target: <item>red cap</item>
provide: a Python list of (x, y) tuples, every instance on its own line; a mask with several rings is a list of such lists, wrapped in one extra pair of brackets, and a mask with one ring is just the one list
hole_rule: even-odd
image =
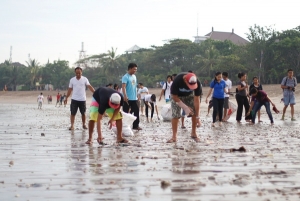
[(187, 83), (186, 83), (189, 88), (193, 90), (196, 90), (194, 89), (198, 88), (197, 79), (196, 75), (193, 73), (189, 73), (185, 75), (185, 80), (186, 78)]

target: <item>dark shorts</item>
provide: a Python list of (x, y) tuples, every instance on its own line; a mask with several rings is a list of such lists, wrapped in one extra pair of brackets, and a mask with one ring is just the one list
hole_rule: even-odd
[(229, 109), (229, 97), (225, 97), (224, 102), (224, 107), (225, 109)]
[(79, 109), (81, 114), (84, 115), (86, 111), (86, 101), (81, 101), (73, 100), (72, 98), (70, 106), (71, 115), (76, 115), (76, 114), (78, 110), (79, 107)]

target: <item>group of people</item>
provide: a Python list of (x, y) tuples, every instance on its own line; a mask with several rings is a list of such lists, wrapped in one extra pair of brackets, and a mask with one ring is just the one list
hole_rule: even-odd
[[(138, 131), (143, 129), (139, 126), (140, 120), (140, 106), (142, 115), (144, 106), (147, 121), (152, 120), (155, 107), (158, 116), (155, 94), (150, 94), (148, 89), (144, 87), (142, 83), (138, 83), (135, 75), (138, 67), (136, 63), (129, 63), (127, 72), (122, 78), (122, 87), (120, 91), (117, 86), (113, 88), (109, 86), (104, 87), (100, 87), (96, 90), (93, 88), (86, 77), (82, 76), (82, 69), (79, 67), (75, 68), (75, 74), (77, 75), (70, 80), (69, 87), (64, 103), (67, 104), (68, 98), (72, 95), (70, 107), (71, 113), (70, 119), (71, 123), (69, 130), (74, 130), (74, 121), (78, 108), (82, 116), (82, 125), (83, 129), (89, 129), (89, 138), (85, 144), (93, 144), (93, 132), (96, 124), (98, 134), (97, 141), (100, 144), (104, 144), (101, 126), (101, 122), (105, 113), (109, 116), (109, 120), (108, 124), (111, 128), (115, 121), (117, 129), (117, 143), (126, 143), (129, 141), (122, 137), (122, 120), (121, 107), (124, 112), (133, 114), (136, 118), (131, 128)], [(202, 93), (202, 86), (196, 75), (191, 71), (167, 77), (167, 81), (162, 88), (159, 100), (160, 101), (163, 95), (166, 103), (171, 102), (172, 118), (171, 122), (172, 128), (172, 136), (167, 142), (172, 143), (177, 141), (177, 131), (179, 119), (182, 118), (182, 111), (191, 119), (192, 123), (191, 138), (199, 143), (200, 139), (196, 132), (196, 128), (198, 123), (200, 124), (200, 105)], [(249, 89), (247, 81), (247, 77), (245, 73), (239, 73), (238, 76), (240, 80), (236, 89), (236, 99), (238, 107), (236, 116), (236, 120), (239, 124), (242, 118), (243, 108), (245, 108), (245, 120), (253, 124), (255, 123), (256, 114), (260, 109), (263, 104), (265, 106), (271, 122), (273, 125), (274, 121), (270, 109), (270, 104), (275, 107), (274, 103), (270, 99), (267, 94), (262, 88), (257, 77), (253, 77), (253, 82)], [(228, 72), (217, 72), (214, 79), (210, 84), (210, 89), (206, 98), (206, 104), (211, 94), (213, 111), (212, 120), (212, 126), (215, 126), (218, 115), (219, 125), (222, 125), (222, 121), (226, 121), (226, 115), (229, 108), (229, 96), (231, 93), (232, 84), (228, 77)], [(293, 71), (289, 69), (287, 78), (284, 78), (281, 84), (284, 93), (284, 107), (282, 119), (284, 119), (285, 112), (288, 105), (292, 107), (292, 120), (294, 120), (294, 110), (295, 100), (294, 93), (297, 82), (293, 75)], [(93, 94), (90, 109), (90, 120), (87, 128), (85, 115), (86, 109), (86, 86)], [(149, 108), (151, 111), (151, 116), (147, 114)], [(251, 95), (251, 103), (248, 102)]]
[[(261, 122), (260, 117), (260, 110), (262, 106), (265, 106), (268, 116), (272, 125), (274, 121), (272, 114), (270, 105), (272, 105), (275, 113), (279, 113), (279, 112), (275, 105), (264, 90), (259, 82), (258, 77), (253, 77), (252, 82), (249, 88), (247, 81), (247, 77), (246, 73), (239, 73), (238, 75), (239, 81), (236, 90), (237, 111), (236, 116), (236, 120), (239, 124), (241, 121), (244, 108), (245, 110), (245, 120), (251, 124), (255, 124), (256, 114), (258, 114), (258, 122)], [(206, 98), (206, 103), (208, 103), (208, 98), (213, 90), (212, 101), (213, 113), (213, 117), (212, 126), (214, 127), (218, 114), (219, 120), (219, 125), (222, 125), (222, 121), (226, 121), (227, 109), (229, 109), (229, 98), (230, 90), (232, 87), (232, 82), (228, 78), (228, 72), (218, 72), (215, 74), (215, 78), (210, 84), (210, 89), (208, 94)], [(294, 114), (295, 96), (294, 92), (297, 85), (297, 81), (293, 74), (293, 70), (289, 68), (288, 72), (288, 76), (284, 77), (281, 83), (281, 87), (283, 90), (283, 97), (284, 105), (283, 112), (281, 120), (285, 120), (285, 113), (288, 106), (290, 105), (291, 109), (291, 120), (295, 122)], [(224, 110), (224, 116), (223, 113), (223, 108)]]

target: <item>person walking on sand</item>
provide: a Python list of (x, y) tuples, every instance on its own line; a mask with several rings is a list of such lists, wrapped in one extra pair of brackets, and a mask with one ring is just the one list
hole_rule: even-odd
[(170, 89), (171, 91), (171, 87), (173, 80), (172, 82), (172, 77), (173, 76), (169, 75), (167, 77), (167, 82), (165, 82), (163, 86), (160, 94), (159, 101), (161, 101), (161, 100), (162, 95), (164, 95), (165, 101), (166, 103), (170, 102), (171, 93)]
[(154, 108), (155, 108), (158, 120), (160, 120), (158, 113), (158, 109), (156, 103), (156, 95), (154, 94), (147, 94), (146, 96), (145, 94), (144, 101), (143, 99), (145, 106), (145, 114), (146, 112), (147, 123), (149, 123), (148, 112), (148, 107), (151, 111), (151, 120), (149, 121), (153, 122), (153, 120)]
[(122, 78), (122, 91), (124, 98), (123, 111), (127, 113), (128, 113), (130, 108), (130, 113), (132, 113), (137, 117), (135, 121), (133, 123), (133, 127), (131, 127), (135, 130), (141, 130), (143, 129), (139, 127), (139, 110), (137, 96), (137, 80), (135, 74), (137, 70), (137, 64), (131, 62), (128, 66), (128, 71)]
[[(249, 100), (250, 103), (250, 96), (252, 99), (252, 95), (251, 91), (254, 87), (255, 88), (259, 91), (259, 90), (263, 90), (262, 86), (259, 82), (258, 77), (254, 76), (256, 77), (253, 77), (252, 83), (249, 88), (249, 97), (250, 95)], [(260, 118), (261, 117), (260, 108), (259, 108), (257, 112), (258, 120), (259, 123), (262, 122)]]
[(200, 119), (199, 113), (200, 97), (202, 93), (202, 88), (200, 82), (194, 73), (183, 72), (177, 75), (173, 81), (171, 88), (171, 94), (172, 100), (171, 98), (172, 120), (172, 138), (167, 141), (169, 143), (177, 142), (177, 136), (178, 122), (181, 116), (181, 109), (183, 109), (188, 117), (192, 117), (192, 127), (191, 136), (196, 142), (200, 142), (200, 138), (196, 135), (196, 129), (197, 119)]
[(296, 104), (295, 95), (295, 90), (297, 85), (297, 81), (296, 77), (293, 76), (294, 73), (292, 69), (289, 69), (287, 73), (288, 75), (285, 77), (283, 79), (281, 83), (281, 87), (283, 90), (283, 97), (284, 105), (283, 112), (281, 120), (285, 120), (285, 113), (288, 106), (290, 105), (291, 109), (291, 121), (295, 121), (296, 120), (294, 117), (294, 105)]
[(222, 121), (224, 122), (226, 118), (228, 109), (229, 109), (229, 94), (231, 90), (232, 86), (232, 82), (231, 81), (228, 77), (228, 72), (223, 72), (222, 75), (224, 81), (226, 85), (227, 93), (224, 93), (224, 113), (223, 113), (224, 115)]
[(62, 96), (58, 93), (56, 97), (57, 99), (57, 101), (55, 107), (58, 105), (59, 105), (60, 100), (60, 96)]
[(251, 112), (250, 115), (247, 115), (247, 111), (248, 112), (250, 107), (249, 102), (247, 97), (249, 96), (248, 91), (248, 85), (246, 82), (247, 77), (245, 73), (238, 73), (238, 77), (240, 80), (238, 83), (238, 85), (236, 91), (236, 100), (238, 105), (236, 117), (236, 120), (239, 124), (242, 118), (243, 108), (244, 106), (245, 110), (245, 119), (248, 123), (251, 119)]
[(37, 99), (38, 105), (38, 109), (42, 109), (42, 105), (44, 101), (43, 93), (40, 93), (40, 95), (38, 95)]
[(89, 81), (86, 77), (82, 76), (82, 68), (80, 67), (76, 67), (75, 70), (75, 74), (76, 76), (70, 79), (69, 88), (67, 92), (67, 95), (65, 100), (64, 103), (67, 104), (68, 98), (71, 94), (72, 93), (70, 108), (71, 114), (70, 119), (71, 125), (68, 130), (74, 130), (74, 126), (75, 116), (79, 108), (80, 112), (82, 116), (82, 125), (83, 129), (87, 129), (86, 122), (86, 118), (85, 114), (86, 110), (86, 85), (93, 94), (95, 92), (94, 88), (90, 85)]
[(215, 127), (215, 125), (217, 114), (219, 115), (219, 126), (223, 125), (222, 124), (222, 121), (224, 104), (225, 96), (223, 95), (228, 93), (225, 82), (222, 78), (222, 76), (221, 72), (217, 72), (215, 75), (215, 79), (210, 83), (210, 88), (208, 94), (206, 98), (206, 103), (208, 103), (208, 99), (213, 91), (212, 99), (213, 103), (213, 116), (212, 127)]
[(144, 102), (145, 104), (144, 100), (146, 95), (150, 93), (149, 92), (148, 88), (143, 85), (143, 83), (139, 83), (138, 86), (139, 87), (138, 92), (138, 100), (140, 103), (140, 107), (141, 115), (144, 116), (144, 107), (145, 105)]
[(251, 91), (252, 96), (251, 101), (251, 105), (248, 112), (247, 111), (247, 115), (251, 115), (250, 114), (252, 110), (252, 119), (251, 123), (254, 124), (255, 124), (255, 120), (257, 111), (261, 108), (262, 105), (264, 105), (266, 109), (266, 111), (273, 126), (274, 122), (270, 107), (270, 102), (274, 108), (275, 106), (274, 104), (263, 90), (257, 90), (256, 88), (252, 88)]
[(85, 143), (91, 145), (93, 142), (93, 133), (96, 121), (98, 135), (97, 142), (101, 145), (106, 145), (103, 141), (101, 125), (102, 120), (104, 113), (108, 114), (110, 119), (108, 123), (110, 130), (114, 121), (116, 121), (117, 133), (117, 143), (128, 143), (128, 141), (122, 137), (122, 115), (120, 112), (120, 108), (124, 101), (122, 94), (118, 92), (111, 88), (105, 87), (99, 87), (93, 94), (91, 103), (90, 108), (90, 118), (88, 126), (89, 128), (89, 139)]

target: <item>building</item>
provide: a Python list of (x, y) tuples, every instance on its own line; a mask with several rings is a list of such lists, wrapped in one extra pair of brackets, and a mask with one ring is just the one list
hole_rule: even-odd
[(213, 40), (217, 40), (222, 41), (228, 40), (237, 45), (245, 45), (250, 42), (245, 39), (234, 33), (234, 29), (233, 28), (231, 32), (226, 32), (214, 31), (214, 29), (212, 26), (212, 31), (204, 36), (194, 36), (195, 40), (194, 39), (194, 43), (199, 43), (199, 44), (209, 38)]

